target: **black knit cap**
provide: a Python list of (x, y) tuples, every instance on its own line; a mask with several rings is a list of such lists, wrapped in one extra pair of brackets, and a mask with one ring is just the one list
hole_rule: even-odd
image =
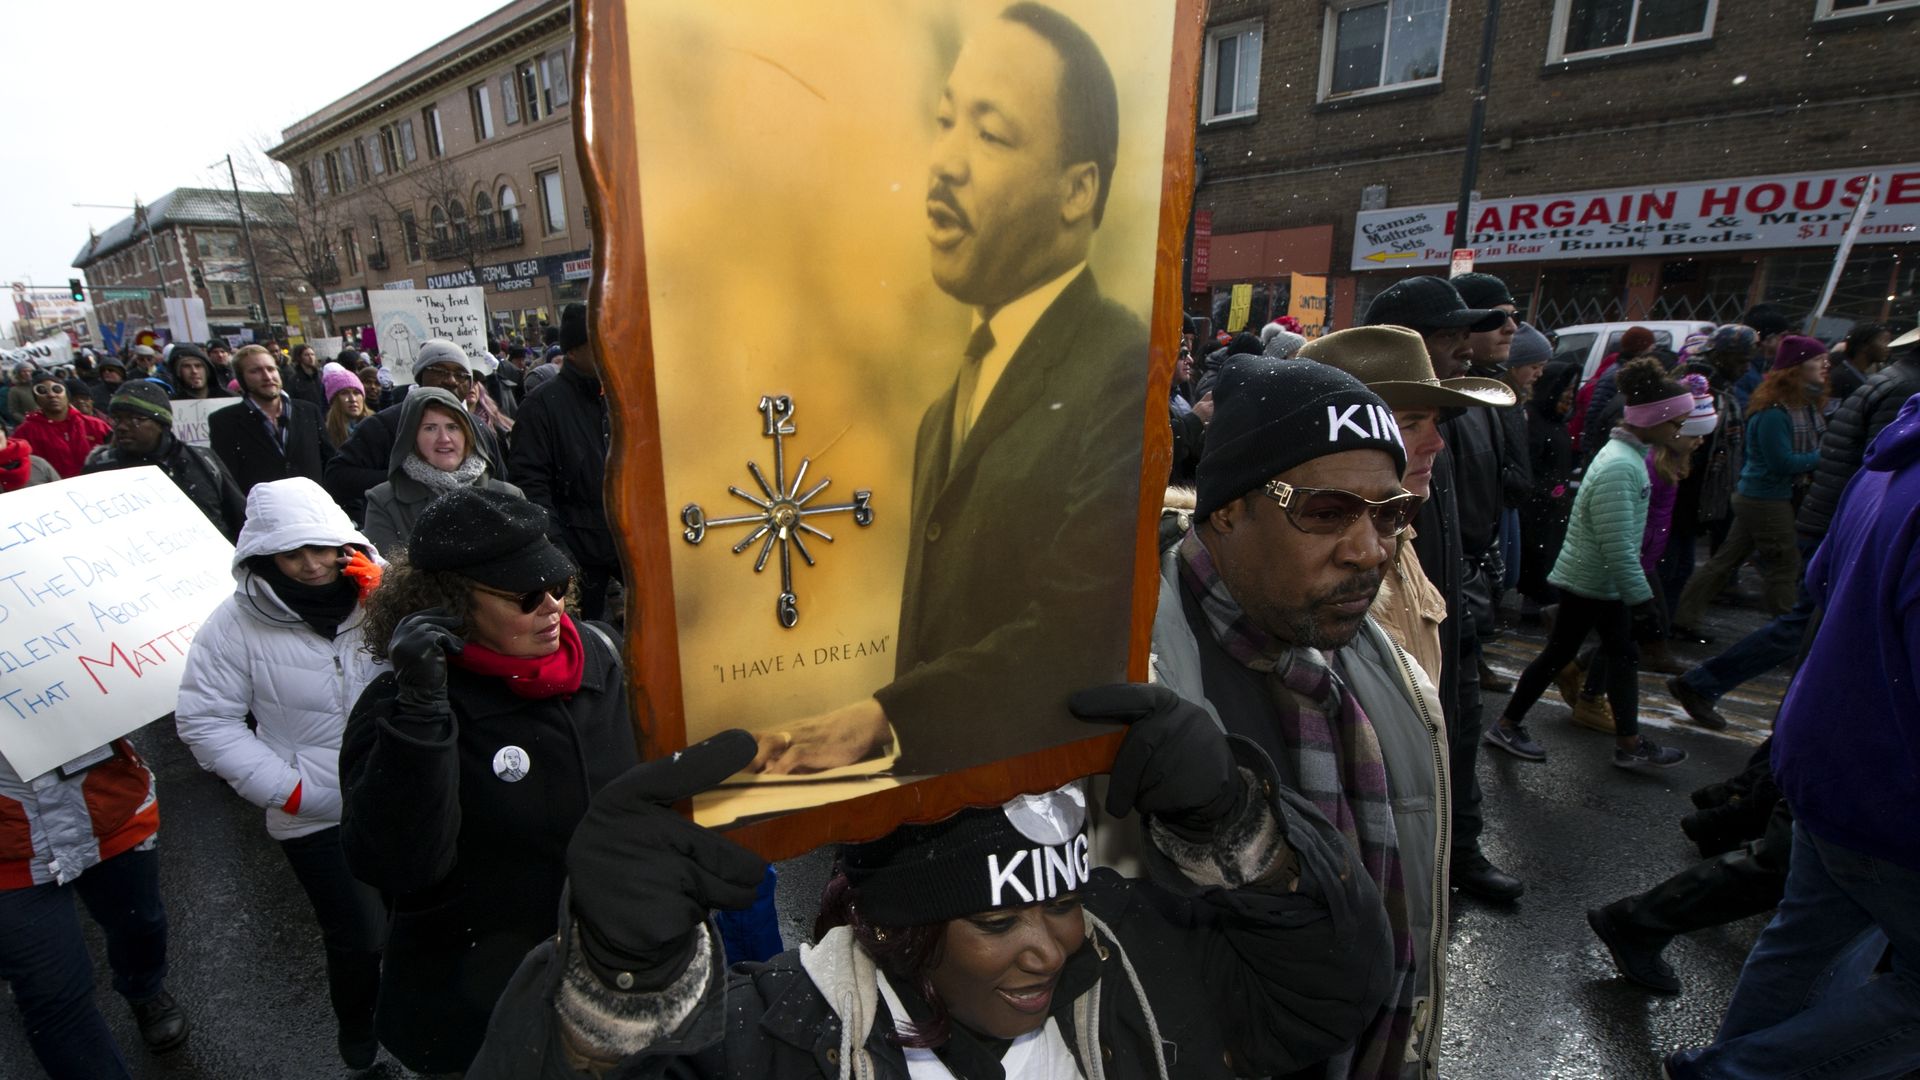
[(45, 382), (63, 382), (53, 370), (45, 368), (34, 368), (30, 377), (30, 385)]
[(1044, 795), (1019, 797), (999, 807), (966, 809), (942, 821), (924, 825), (904, 825), (877, 840), (844, 848), (840, 864), (853, 888), (855, 906), (864, 922), (877, 926), (909, 926), (935, 923), (979, 912), (1050, 900), (1083, 887), (1090, 869), (1085, 806), (1080, 790), (1071, 786)]
[(108, 406), (109, 413), (129, 413), (155, 420), (171, 429), (173, 417), (167, 392), (158, 383), (145, 379), (134, 379), (125, 383), (112, 394)]
[(1516, 304), (1507, 283), (1493, 274), (1470, 272), (1453, 276), (1449, 281), (1469, 308), (1491, 309), (1503, 304)]
[(1397, 424), (1386, 404), (1355, 377), (1333, 366), (1308, 360), (1242, 356), (1229, 359), (1214, 390), (1215, 409), (1197, 471), (1196, 517), (1202, 521), (1215, 510), (1305, 462), (1334, 453), (1359, 449), (1379, 449), (1393, 456), (1397, 475), (1404, 473), (1407, 457)]
[(562, 308), (560, 334), (558, 343), (563, 350), (569, 351), (587, 344), (589, 339), (589, 332), (586, 305), (578, 303), (571, 303)]
[(1374, 298), (1361, 321), (1362, 325), (1398, 325), (1423, 333), (1436, 330), (1463, 327), (1473, 332), (1484, 332), (1499, 328), (1506, 320), (1504, 313), (1483, 308), (1469, 306), (1452, 284), (1436, 276), (1424, 275), (1405, 279), (1390, 286)]
[(505, 592), (526, 592), (562, 581), (577, 573), (571, 559), (548, 539), (548, 515), (542, 507), (518, 496), (481, 487), (465, 487), (437, 497), (422, 510), (408, 542), (407, 553), (410, 564), (419, 570), (449, 572)]
[(183, 343), (174, 345), (168, 356), (168, 362), (171, 366), (186, 358), (199, 358), (202, 362), (211, 364), (207, 354), (200, 346), (189, 343)]

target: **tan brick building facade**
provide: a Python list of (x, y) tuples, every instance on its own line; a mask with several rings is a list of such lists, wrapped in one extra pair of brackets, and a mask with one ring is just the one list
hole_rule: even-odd
[[(559, 305), (584, 298), (590, 264), (590, 221), (573, 145), (571, 7), (563, 0), (517, 0), (290, 127), (269, 154), (289, 170), (296, 193), (308, 204), (302, 220), (327, 260), (326, 302), (336, 332), (351, 332), (368, 321), (366, 290), (484, 285), (491, 324), (500, 332), (538, 333), (540, 322), (557, 323)], [(307, 314), (316, 324), (321, 301)]]
[[(1913, 195), (1898, 167), (1920, 168), (1920, 0), (1543, 0), (1502, 5), (1476, 189), (1483, 200), (1550, 197), (1603, 190), (1780, 178), (1792, 211), (1793, 174), (1881, 170), (1902, 201)], [(1417, 255), (1380, 251), (1382, 262), (1356, 270), (1356, 224), (1364, 212), (1454, 203), (1458, 196), (1487, 5), (1467, 0), (1215, 0), (1209, 11), (1198, 146), (1204, 162), (1194, 206), (1212, 217), (1209, 291), (1220, 292), (1236, 282), (1283, 283), (1290, 272), (1331, 276), (1332, 326), (1349, 326), (1372, 294), (1410, 272), (1446, 274), (1448, 268)], [(1692, 238), (1649, 237), (1649, 248), (1563, 252), (1564, 238), (1546, 238), (1537, 257), (1482, 263), (1477, 268), (1502, 275), (1546, 326), (1592, 318), (1731, 317), (1749, 302), (1766, 299), (1806, 311), (1825, 282), (1846, 214), (1826, 215), (1829, 236), (1777, 247), (1715, 245), (1701, 220)], [(1855, 247), (1830, 311), (1835, 316), (1912, 325), (1920, 230), (1889, 227)], [(1476, 247), (1505, 238), (1491, 231), (1468, 242)], [(1204, 292), (1192, 298), (1196, 312), (1210, 307)]]

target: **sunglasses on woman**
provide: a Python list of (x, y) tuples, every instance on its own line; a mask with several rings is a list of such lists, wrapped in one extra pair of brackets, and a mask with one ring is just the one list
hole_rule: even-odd
[(1406, 493), (1381, 501), (1369, 500), (1343, 489), (1297, 487), (1274, 479), (1262, 491), (1284, 509), (1291, 524), (1304, 533), (1319, 535), (1339, 534), (1347, 530), (1364, 514), (1370, 515), (1376, 532), (1385, 537), (1397, 536), (1411, 524), (1424, 501), (1422, 496)]
[(496, 589), (483, 585), (475, 584), (481, 591), (515, 601), (522, 614), (531, 614), (536, 610), (549, 598), (558, 603), (563, 603), (572, 586), (571, 577), (554, 584), (545, 586), (523, 593), (517, 593)]

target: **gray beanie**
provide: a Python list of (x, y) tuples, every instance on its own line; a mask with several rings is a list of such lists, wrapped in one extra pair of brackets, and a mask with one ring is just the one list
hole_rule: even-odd
[(1553, 347), (1544, 334), (1530, 324), (1520, 323), (1512, 342), (1506, 364), (1509, 369), (1537, 363), (1544, 363), (1552, 358)]
[(471, 363), (463, 348), (447, 339), (434, 338), (423, 342), (418, 351), (412, 365), (412, 374), (417, 382), (420, 373), (433, 364), (450, 362), (459, 364), (462, 368), (471, 371)]
[(1308, 343), (1305, 337), (1282, 328), (1275, 328), (1275, 333), (1269, 337), (1263, 349), (1262, 355), (1272, 359), (1291, 359)]

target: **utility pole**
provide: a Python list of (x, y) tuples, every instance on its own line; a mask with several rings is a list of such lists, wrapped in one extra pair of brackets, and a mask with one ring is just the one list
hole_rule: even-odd
[(230, 152), (225, 159), (248, 254), (263, 331), (272, 324), (267, 307), (264, 286), (251, 234)]
[(1490, 85), (1491, 67), (1497, 36), (1500, 0), (1488, 0), (1476, 85), (1473, 94), (1471, 114), (1460, 189), (1456, 210), (1452, 247), (1457, 250), (1468, 246), (1470, 200), (1477, 181), (1477, 174), (1483, 135), (1486, 104)]

